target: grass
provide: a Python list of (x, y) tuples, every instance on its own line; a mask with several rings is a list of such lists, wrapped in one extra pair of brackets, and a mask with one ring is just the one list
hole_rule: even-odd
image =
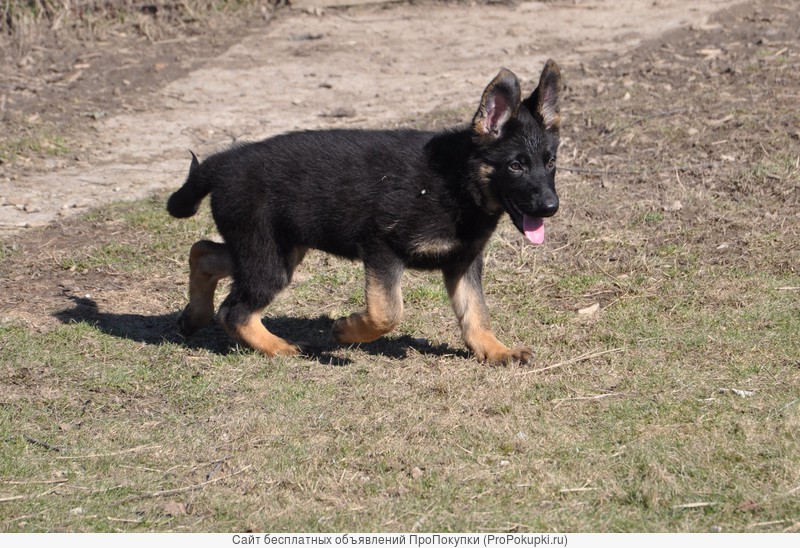
[[(800, 482), (797, 464), (799, 412), (800, 315), (796, 307), (797, 274), (743, 273), (696, 258), (685, 263), (675, 258), (691, 254), (691, 246), (640, 246), (631, 256), (652, 269), (651, 277), (637, 277), (628, 264), (608, 265), (604, 248), (576, 242), (578, 255), (599, 266), (575, 269), (575, 256), (543, 250), (548, 267), (519, 271), (514, 258), (519, 236), (505, 225), (487, 252), (487, 292), (497, 333), (508, 342), (531, 342), (540, 352), (536, 368), (564, 364), (545, 373), (529, 368), (481, 366), (459, 351), (459, 336), (438, 276), (414, 273), (406, 279), (406, 319), (390, 340), (357, 348), (325, 348), (335, 360), (266, 359), (232, 345), (216, 327), (185, 343), (173, 334), (171, 324), (183, 298), (186, 248), (212, 226), (206, 212), (188, 222), (170, 219), (151, 201), (110, 206), (77, 223), (124, 240), (112, 247), (101, 240), (84, 253), (85, 265), (68, 273), (79, 286), (111, 276), (122, 287), (152, 277), (167, 281), (166, 300), (155, 304), (136, 287), (114, 299), (110, 288), (95, 311), (56, 312), (62, 321), (41, 331), (11, 321), (0, 328), (2, 383), (0, 497), (23, 497), (2, 503), (4, 531), (418, 530), (422, 531), (509, 530), (632, 531), (777, 531), (793, 526), (799, 507), (793, 491)], [(324, 325), (319, 312), (345, 313), (359, 302), (362, 282), (358, 266), (313, 252), (298, 270), (299, 281), (272, 306), (269, 315), (299, 336)], [(576, 314), (572, 302), (601, 301), (600, 311), (586, 319)], [(562, 246), (570, 234), (554, 227), (552, 248)], [(556, 281), (547, 289), (536, 288), (549, 277)], [(60, 260), (50, 267), (56, 277), (63, 265)], [(564, 182), (567, 195), (577, 180)]]
[(58, 129), (51, 124), (34, 119), (27, 122), (20, 128), (18, 127), (17, 134), (0, 139), (0, 164), (17, 160), (21, 157), (37, 156), (42, 157), (57, 157), (69, 154), (72, 150), (66, 138), (58, 134)]

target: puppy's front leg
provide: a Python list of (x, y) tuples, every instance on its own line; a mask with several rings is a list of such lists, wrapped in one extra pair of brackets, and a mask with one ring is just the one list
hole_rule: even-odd
[(332, 331), (332, 336), (335, 341), (341, 344), (363, 343), (373, 341), (395, 328), (401, 319), (403, 308), (401, 285), (400, 286), (404, 265), (391, 255), (385, 255), (381, 257), (373, 257), (365, 261), (366, 295), (366, 309), (335, 321)]
[(444, 280), (452, 305), (460, 324), (463, 336), (467, 346), (479, 360), (499, 364), (515, 361), (525, 364), (529, 363), (533, 356), (533, 351), (528, 347), (519, 347), (511, 349), (500, 343), (491, 331), (488, 310), (485, 304), (481, 281), (482, 273), (482, 254), (478, 256), (468, 268), (444, 269)]

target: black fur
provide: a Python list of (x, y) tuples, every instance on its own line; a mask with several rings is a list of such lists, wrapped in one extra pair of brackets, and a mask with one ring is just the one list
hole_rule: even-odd
[[(545, 94), (537, 88), (529, 98), (521, 102), (518, 80), (504, 69), (486, 90), (472, 125), (439, 133), (410, 130), (379, 131), (365, 130), (304, 131), (281, 135), (261, 142), (238, 145), (198, 163), (194, 154), (186, 183), (168, 199), (167, 209), (175, 218), (194, 215), (202, 199), (210, 192), (213, 217), (232, 258), (234, 287), (225, 304), (254, 311), (266, 306), (291, 279), (293, 251), (313, 248), (351, 259), (358, 259), (383, 276), (397, 275), (405, 267), (466, 273), (482, 256), (482, 251), (504, 211), (509, 212), (515, 225), (522, 232), (522, 216), (549, 217), (559, 208), (554, 182), (559, 120), (551, 118), (558, 110), (560, 78), (556, 64), (548, 61), (540, 81), (551, 87)], [(549, 93), (549, 101), (543, 114), (539, 98)], [(469, 276), (469, 283), (480, 285), (480, 277)]]

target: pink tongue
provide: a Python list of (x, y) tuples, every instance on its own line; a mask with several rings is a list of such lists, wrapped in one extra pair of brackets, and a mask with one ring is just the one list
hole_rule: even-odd
[(523, 229), (525, 235), (532, 244), (542, 244), (544, 240), (544, 223), (542, 218), (530, 217), (527, 215), (523, 215)]

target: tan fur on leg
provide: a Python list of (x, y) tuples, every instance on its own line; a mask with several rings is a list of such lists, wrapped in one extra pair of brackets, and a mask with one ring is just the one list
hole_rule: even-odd
[(203, 240), (195, 243), (190, 250), (189, 265), (190, 265), (189, 290), (190, 300), (179, 319), (179, 326), (182, 333), (186, 335), (190, 334), (209, 323), (214, 314), (214, 295), (219, 280), (232, 275), (233, 267), (231, 256), (224, 244)]
[(275, 335), (265, 328), (261, 320), (261, 315), (257, 312), (241, 318), (232, 317), (227, 307), (222, 307), (217, 316), (217, 320), (232, 338), (260, 352), (269, 357), (280, 355), (286, 356), (297, 355), (301, 353), (301, 348)]
[(366, 297), (367, 305), (365, 310), (337, 320), (333, 326), (332, 335), (336, 342), (346, 344), (369, 342), (373, 341), (396, 327), (402, 315), (403, 306), (399, 275), (393, 280), (385, 280), (376, 272), (368, 270), (366, 276)]
[(471, 350), (478, 360), (498, 364), (513, 361), (528, 363), (533, 355), (532, 350), (526, 347), (510, 349), (501, 343), (491, 331), (488, 310), (485, 304), (480, 288), (469, 282), (466, 276), (455, 279), (446, 277), (445, 281), (452, 305), (460, 324), (466, 345)]

